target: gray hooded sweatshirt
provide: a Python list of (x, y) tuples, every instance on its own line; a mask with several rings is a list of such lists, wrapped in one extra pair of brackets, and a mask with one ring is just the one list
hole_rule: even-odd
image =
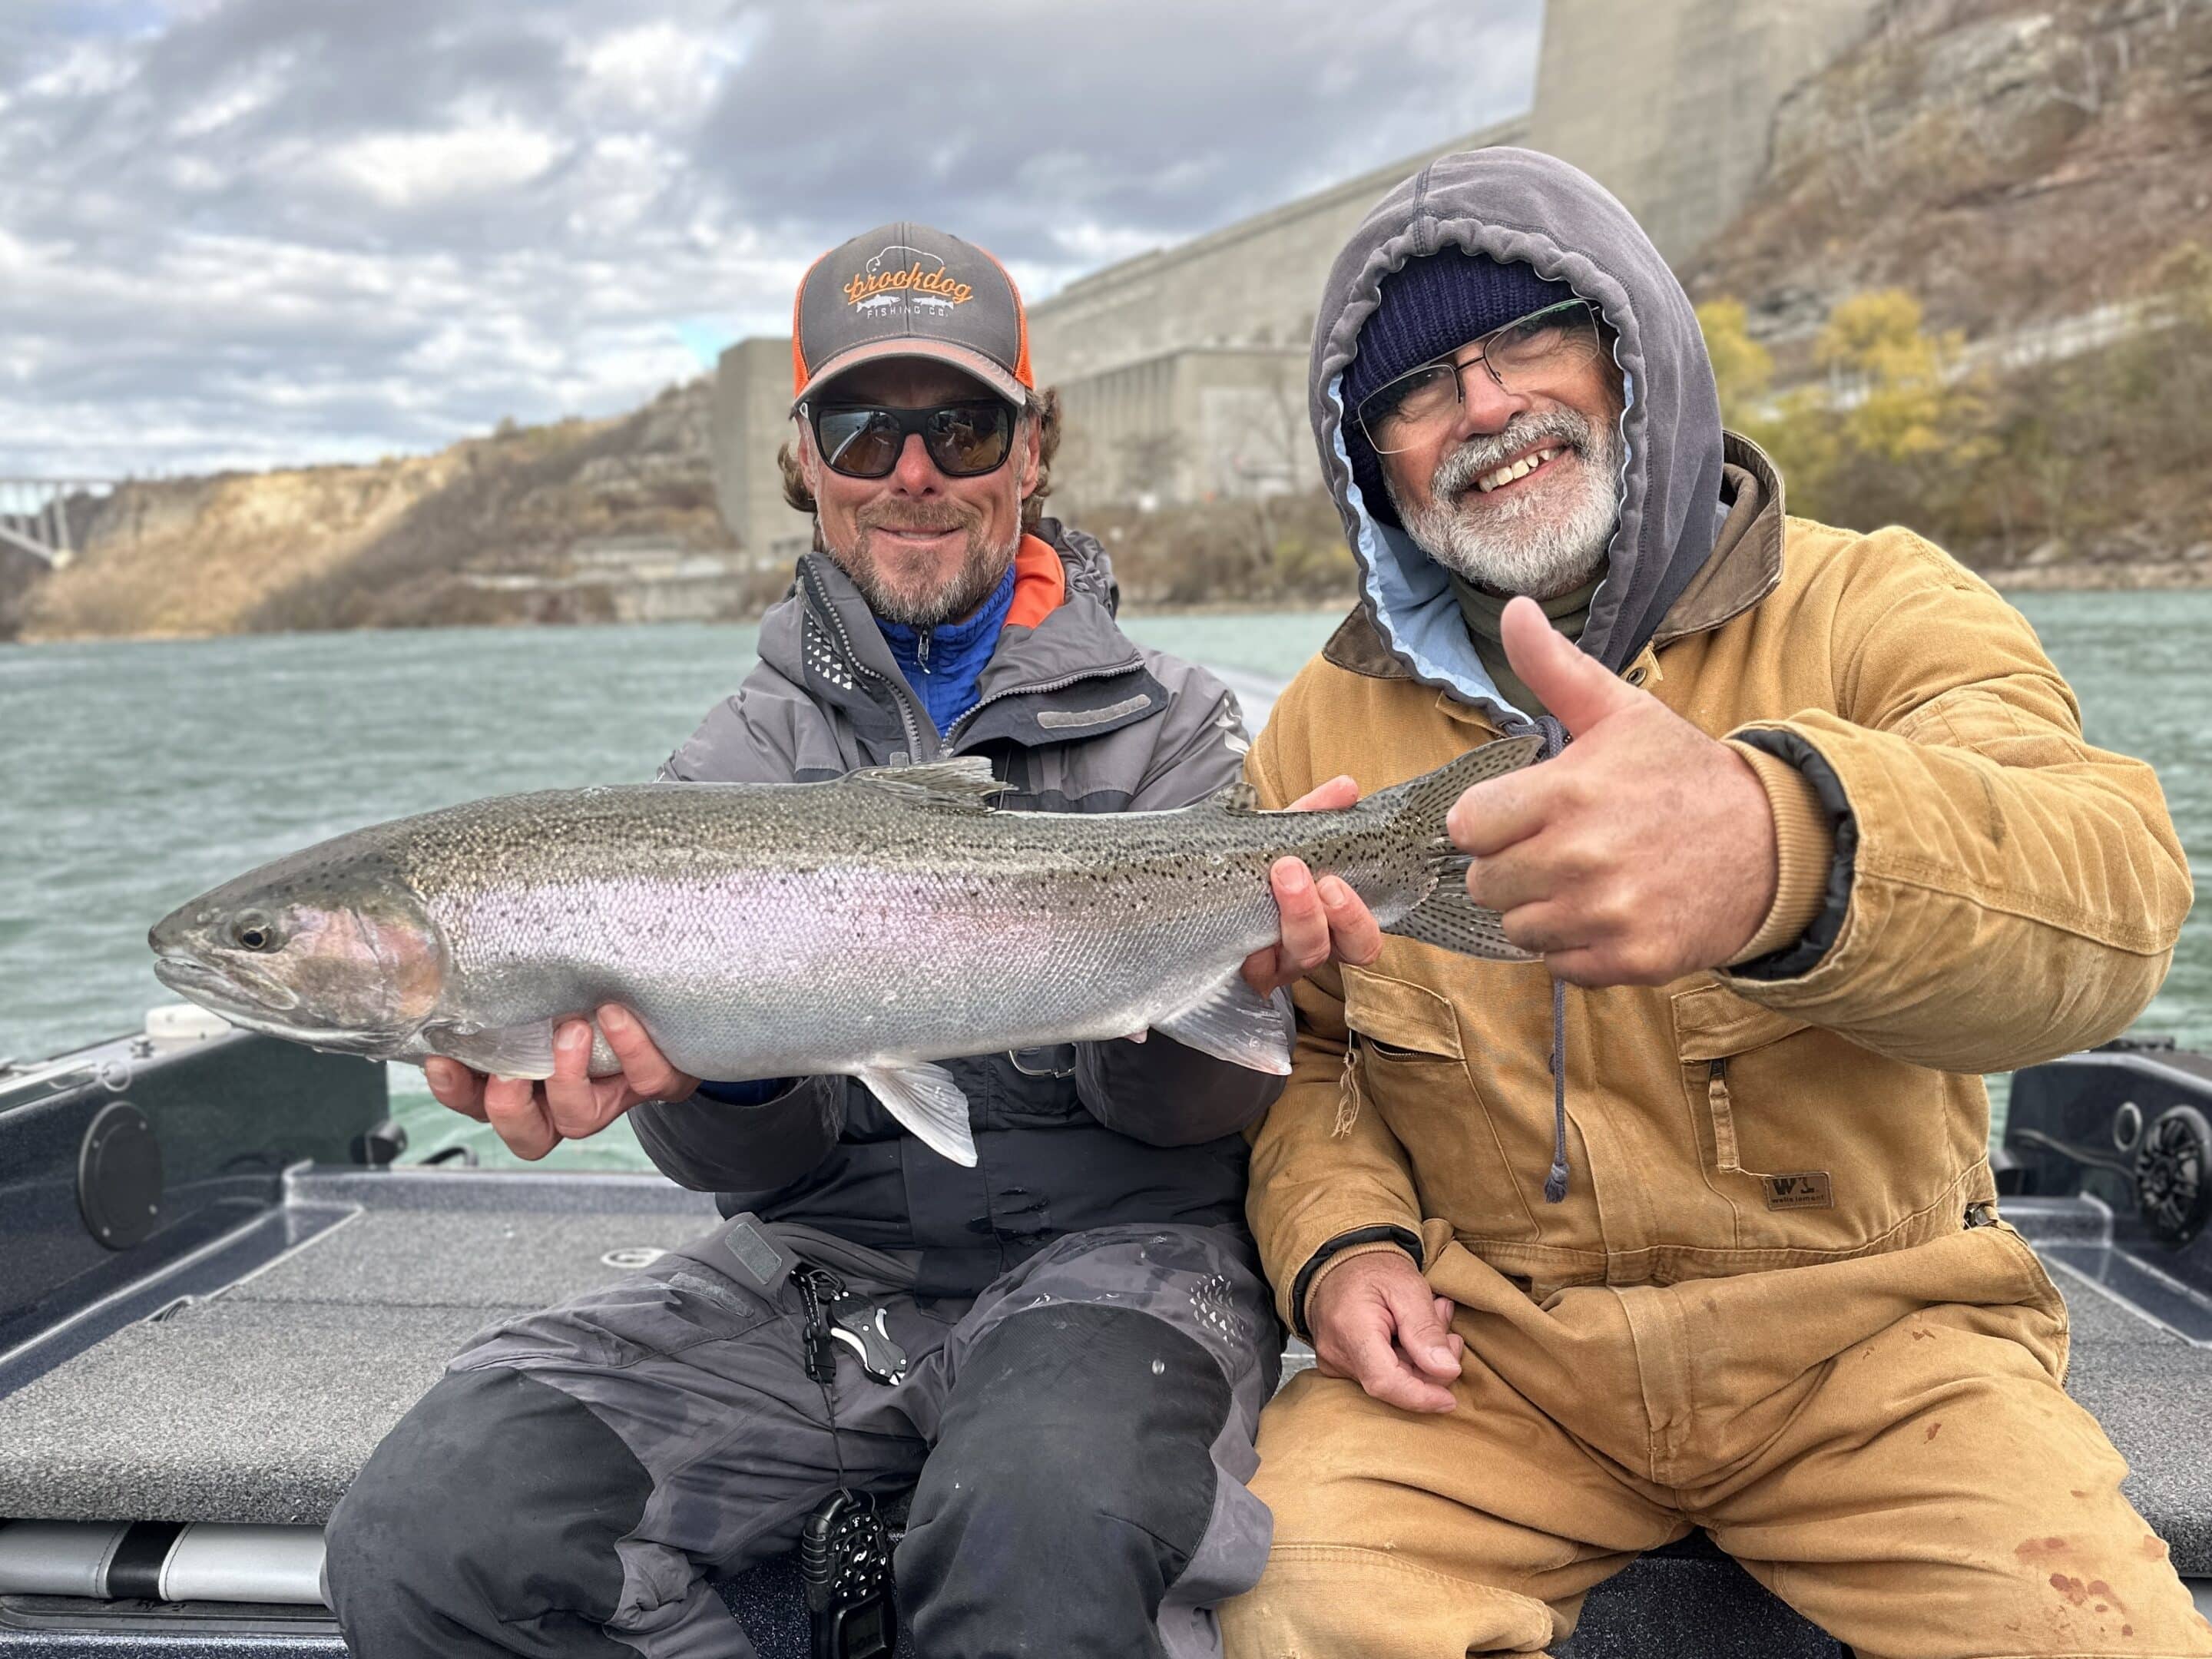
[[(1639, 225), (1612, 195), (1573, 166), (1535, 151), (1502, 147), (1442, 156), (1382, 198), (1334, 260), (1316, 316), (1309, 402), (1322, 469), (1359, 567), (1362, 605), (1384, 644), (1417, 679), (1485, 711), (1504, 731), (1540, 729), (1552, 754), (1566, 740), (1557, 720), (1519, 709), (1507, 700), (1480, 659), (1447, 575), (1402, 530), (1371, 516), (1350, 465), (1341, 385), (1387, 276), (1409, 262), (1452, 247), (1528, 265), (1594, 304), (1610, 329), (1624, 392), (1620, 510), (1602, 578), (1592, 598), (1579, 647), (1618, 673), (1634, 659), (1711, 553), (1726, 513), (1722, 498), (1723, 439), (1715, 383), (1701, 332), (1686, 295)], [(1554, 1157), (1544, 1192), (1555, 1203), (1567, 1192), (1564, 1070), (1565, 986), (1553, 984)]]
[(1317, 313), (1310, 381), (1310, 407), (1323, 471), (1360, 568), (1362, 602), (1384, 641), (1417, 678), (1490, 713), (1504, 729), (1527, 728), (1531, 718), (1504, 700), (1477, 655), (1444, 572), (1400, 529), (1370, 517), (1350, 468), (1340, 385), (1386, 276), (1409, 261), (1454, 247), (1532, 265), (1540, 276), (1565, 282), (1597, 308), (1611, 331), (1625, 392), (1620, 510), (1603, 579), (1593, 597), (1580, 647), (1617, 672), (1632, 660), (1711, 551), (1722, 519), (1723, 434), (1714, 379), (1694, 312), (1680, 285), (1630, 213), (1596, 182), (1567, 163), (1532, 150), (1500, 147), (1443, 156), (1382, 198), (1334, 260)]

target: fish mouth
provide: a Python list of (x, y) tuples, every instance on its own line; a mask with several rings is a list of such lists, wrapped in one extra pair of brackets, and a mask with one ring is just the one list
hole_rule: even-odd
[(153, 971), (163, 984), (228, 1018), (234, 1014), (266, 1018), (296, 1008), (301, 1000), (295, 991), (271, 977), (237, 967), (217, 968), (193, 956), (167, 951), (157, 957)]
[(187, 956), (165, 955), (156, 959), (153, 971), (162, 983), (239, 1027), (327, 1051), (381, 1058), (397, 1051), (404, 1037), (391, 1032), (307, 1026), (289, 1023), (280, 1016), (298, 1005), (299, 999), (288, 989), (252, 976), (247, 981), (269, 1000), (251, 1000), (240, 994), (240, 978)]

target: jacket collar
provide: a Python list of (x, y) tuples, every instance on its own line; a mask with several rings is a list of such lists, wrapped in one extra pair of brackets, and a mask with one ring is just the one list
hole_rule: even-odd
[(1781, 580), (1785, 508), (1783, 480), (1771, 459), (1752, 441), (1729, 431), (1724, 434), (1723, 497), (1728, 507), (1711, 556), (1665, 612), (1651, 641), (1655, 648), (1715, 629), (1753, 607), (1773, 592)]
[[(1751, 609), (1773, 592), (1781, 578), (1784, 510), (1783, 481), (1771, 459), (1750, 441), (1731, 432), (1725, 434), (1723, 495), (1727, 509), (1710, 557), (1664, 614), (1650, 644), (1655, 649), (1689, 636), (1711, 630)], [(1322, 655), (1333, 665), (1364, 677), (1389, 679), (1416, 679), (1411, 669), (1389, 646), (1373, 616), (1370, 601), (1365, 595), (1325, 644)]]
[[(977, 681), (981, 700), (952, 733), (961, 749), (997, 736), (1034, 744), (1090, 736), (1158, 713), (1166, 696), (1144, 668), (1141, 651), (1119, 629), (1114, 613), (1119, 597), (1108, 556), (1097, 539), (1048, 518), (1033, 532), (1060, 558), (1066, 599), (1032, 626), (1007, 627)], [(799, 562), (792, 593), (763, 617), (758, 647), (763, 661), (823, 703), (842, 709), (870, 745), (884, 754), (901, 750), (918, 761), (942, 747), (929, 718), (902, 674), (863, 597), (843, 571), (823, 553), (809, 552)], [(1040, 723), (1034, 702), (1047, 692), (1072, 707)], [(1092, 681), (1113, 681), (1110, 696), (1092, 696), (1085, 687)]]

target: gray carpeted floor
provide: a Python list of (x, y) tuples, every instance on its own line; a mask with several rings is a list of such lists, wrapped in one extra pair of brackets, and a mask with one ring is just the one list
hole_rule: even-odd
[[(0, 1516), (319, 1522), (378, 1440), (471, 1334), (510, 1311), (542, 1306), (626, 1270), (603, 1260), (609, 1253), (672, 1248), (702, 1235), (715, 1221), (703, 1198), (592, 1207), (424, 1207), (439, 1189), (422, 1181), (392, 1184), (397, 1207), (370, 1207), (219, 1296), (130, 1327), (0, 1401)], [(2134, 1469), (2128, 1490), (2190, 1575), (2212, 1575), (2212, 1460), (2206, 1445), (2212, 1413), (2212, 1351), (2189, 1346), (2062, 1271), (2055, 1276), (2074, 1310), (2073, 1392), (2100, 1415)], [(443, 1189), (478, 1206), (497, 1204), (498, 1188), (478, 1181)], [(349, 1186), (347, 1197), (378, 1191), (371, 1180)]]
[(471, 1334), (508, 1313), (539, 1307), (626, 1271), (601, 1260), (616, 1249), (668, 1249), (702, 1235), (715, 1220), (703, 1202), (689, 1214), (369, 1209), (218, 1296), (131, 1326), (0, 1401), (0, 1516), (23, 1518), (321, 1522), (377, 1442)]

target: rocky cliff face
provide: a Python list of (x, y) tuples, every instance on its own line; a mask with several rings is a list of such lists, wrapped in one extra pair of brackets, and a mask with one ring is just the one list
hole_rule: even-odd
[(1741, 301), (1705, 313), (1730, 344), (1716, 356), (1733, 377), (1734, 417), (1781, 459), (1795, 509), (1853, 529), (1906, 522), (1998, 580), (2045, 586), (2202, 585), (2212, 580), (2212, 0), (1889, 0), (1861, 43), (1795, 89), (1778, 110), (1766, 174), (1747, 206), (1683, 275), (1694, 299)]
[(609, 545), (664, 549), (672, 555), (734, 555), (734, 545), (714, 509), (708, 449), (709, 398), (703, 380), (671, 391), (629, 416), (503, 431), (429, 455), (365, 466), (337, 466), (125, 484), (98, 505), (86, 529), (78, 561), (21, 598), (21, 633), (27, 638), (219, 633), (275, 629), (598, 619), (613, 611), (612, 586), (571, 580)]
[(2077, 316), (2133, 299), (2142, 276), (2183, 240), (2212, 240), (2212, 0), (1896, 0), (1861, 45), (1790, 94), (1777, 114), (1768, 179), (1748, 208), (1684, 274), (1695, 298), (1732, 295), (1750, 307), (1754, 331), (1782, 344), (1814, 331), (1834, 301), (1855, 291), (1899, 285), (1920, 297), (1934, 325), (1981, 335)]

